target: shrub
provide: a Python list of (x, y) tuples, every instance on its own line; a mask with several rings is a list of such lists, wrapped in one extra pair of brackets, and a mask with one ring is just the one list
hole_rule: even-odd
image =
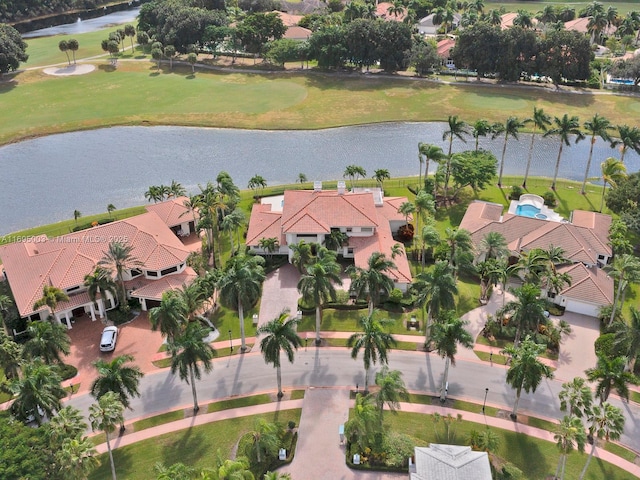
[(391, 432), (385, 436), (383, 443), (383, 448), (386, 455), (386, 465), (396, 467), (406, 467), (408, 463), (408, 458), (414, 454), (414, 445), (419, 445), (421, 441), (401, 433)]
[(288, 423), (288, 427), (291, 431), (292, 430), (296, 427), (296, 425), (295, 421), (291, 420)]
[(624, 355), (623, 346), (621, 345), (616, 345), (615, 339), (616, 335), (615, 333), (607, 333), (602, 335), (595, 341), (594, 346), (596, 355), (600, 356), (601, 355), (605, 357), (610, 359), (614, 358), (618, 356)]
[(400, 227), (398, 230), (397, 236), (400, 241), (404, 243), (412, 242), (414, 235), (414, 227), (411, 223)]
[(394, 288), (390, 293), (387, 300), (390, 303), (396, 304), (396, 305), (400, 304), (403, 298), (403, 294), (401, 290), (397, 288)]
[(63, 381), (72, 378), (76, 376), (78, 372), (76, 367), (72, 365), (66, 364), (56, 364), (55, 367), (57, 369), (60, 376)]
[(509, 196), (509, 199), (513, 200), (517, 200), (521, 197), (520, 196), (524, 194), (524, 191), (522, 187), (515, 185), (511, 187), (511, 188)]
[(556, 204), (556, 198), (554, 193), (550, 191), (546, 191), (542, 196), (545, 205), (549, 207), (554, 207)]

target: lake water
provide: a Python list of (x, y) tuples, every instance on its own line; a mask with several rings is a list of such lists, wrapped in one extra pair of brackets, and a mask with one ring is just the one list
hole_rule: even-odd
[[(340, 179), (346, 166), (352, 164), (363, 166), (371, 177), (375, 169), (387, 168), (393, 176), (418, 175), (417, 145), (420, 141), (439, 145), (447, 152), (448, 144), (442, 141), (445, 123), (390, 123), (310, 131), (267, 131), (176, 127), (118, 127), (48, 136), (0, 147), (0, 168), (2, 183), (0, 190), (0, 234), (71, 218), (75, 209), (86, 215), (105, 211), (109, 202), (120, 208), (145, 203), (144, 193), (150, 185), (169, 184), (174, 178), (194, 194), (198, 185), (214, 180), (220, 171), (227, 170), (240, 188), (246, 188), (249, 179), (256, 174), (263, 176), (269, 185), (295, 182), (299, 173), (305, 173), (309, 181)], [(559, 144), (559, 139), (538, 136), (530, 175), (552, 176)], [(564, 148), (559, 177), (582, 180), (588, 156), (589, 140)], [(505, 174), (524, 174), (530, 136), (522, 134), (519, 141), (509, 139), (505, 164)], [(607, 157), (619, 154), (603, 142), (597, 141), (590, 176), (599, 177), (600, 163)], [(481, 139), (481, 147), (493, 151), (500, 160), (503, 140)], [(627, 152), (625, 160), (629, 173), (640, 170), (640, 158), (634, 152)], [(454, 140), (454, 151), (474, 149), (471, 137), (466, 144)]]
[(85, 20), (79, 18), (77, 22), (31, 31), (22, 35), (23, 38), (31, 38), (58, 35), (74, 35), (96, 31), (115, 25), (130, 23), (134, 22), (139, 12), (140, 8), (139, 7), (129, 10), (116, 12), (99, 17)]

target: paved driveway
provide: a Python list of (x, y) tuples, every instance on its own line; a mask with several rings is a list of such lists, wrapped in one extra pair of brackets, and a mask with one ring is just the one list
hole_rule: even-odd
[(258, 325), (262, 325), (279, 316), (284, 308), (288, 308), (292, 315), (296, 314), (298, 307), (298, 300), (300, 296), (297, 290), (297, 286), (300, 276), (296, 268), (292, 265), (288, 263), (267, 275), (263, 285), (263, 293), (259, 313)]

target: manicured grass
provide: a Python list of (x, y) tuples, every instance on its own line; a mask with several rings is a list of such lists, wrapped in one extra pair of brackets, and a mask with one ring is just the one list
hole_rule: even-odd
[[(498, 351), (498, 352), (509, 346), (513, 346), (513, 341), (508, 340), (499, 338), (491, 341), (482, 335), (480, 335), (476, 338), (476, 342), (483, 345), (495, 347)], [(559, 355), (555, 352), (548, 349), (539, 356), (545, 358), (552, 360), (557, 360)]]
[(495, 364), (500, 365), (506, 365), (507, 357), (499, 354), (494, 353), (490, 358), (490, 353), (478, 350), (474, 350), (475, 355), (481, 360), (487, 362), (491, 361)]
[[(526, 479), (533, 480), (544, 480), (555, 472), (559, 456), (557, 448), (553, 442), (549, 442), (513, 432), (499, 429), (490, 428), (499, 438), (498, 456), (514, 464), (523, 471)], [(480, 430), (486, 427), (482, 424), (465, 421), (455, 422), (452, 428), (456, 434), (447, 438), (443, 436), (442, 424), (439, 428), (440, 435), (437, 436), (430, 416), (399, 411), (398, 415), (389, 415), (385, 416), (385, 422), (392, 430), (405, 433), (421, 441), (421, 445), (425, 446), (432, 442), (464, 445), (471, 430)], [(632, 475), (615, 466), (602, 461), (594, 457), (585, 478), (593, 480), (600, 480), (604, 478), (620, 480), (634, 478)], [(565, 478), (577, 478), (586, 460), (586, 454), (573, 453), (568, 457)]]
[(296, 400), (303, 399), (305, 395), (306, 390), (293, 390), (291, 393), (291, 400)]
[[(215, 311), (208, 317), (211, 321), (220, 332), (220, 336), (217, 341), (229, 340), (228, 333), (230, 329), (233, 342), (234, 352), (240, 345), (240, 325), (238, 313), (219, 304)], [(253, 337), (256, 333), (256, 328), (253, 324), (253, 315), (259, 313), (259, 303), (244, 313), (244, 321), (245, 337)], [(222, 355), (221, 351), (218, 355)]]
[(182, 420), (184, 417), (184, 410), (178, 410), (174, 411), (168, 412), (134, 422), (133, 425), (133, 429), (135, 432), (179, 420)]
[[(240, 343), (239, 340), (236, 342), (234, 342), (234, 348), (232, 352), (229, 347), (216, 349), (217, 355), (215, 358), (220, 358), (229, 356), (239, 354)], [(170, 367), (171, 363), (171, 358), (167, 357), (153, 362), (151, 363), (157, 368), (166, 368)], [(253, 347), (253, 343), (246, 343), (247, 350), (251, 350)]]
[[(553, 5), (560, 7), (568, 4), (563, 0), (548, 0), (532, 2), (528, 1), (517, 1), (507, 2), (488, 0), (485, 3), (485, 11), (502, 7), (508, 12), (515, 12), (519, 10), (524, 10), (534, 14), (539, 12), (547, 5)], [(620, 2), (614, 1), (610, 1), (606, 4), (613, 6), (617, 9), (619, 15), (624, 16), (627, 12), (640, 10), (640, 6), (637, 2), (631, 1)], [(576, 16), (590, 2), (583, 0), (570, 2), (568, 5), (576, 10)]]
[(457, 115), (470, 122), (482, 117), (492, 121), (504, 121), (505, 112), (521, 117), (529, 117), (534, 105), (555, 116), (568, 112), (583, 119), (592, 116), (593, 110), (620, 123), (634, 123), (640, 109), (640, 99), (610, 95), (570, 94), (541, 89), (524, 89), (508, 86), (478, 85), (474, 82), (460, 86), (403, 78), (327, 75), (319, 73), (251, 74), (199, 71), (193, 76), (188, 66), (175, 66), (172, 73), (166, 67), (158, 74), (151, 62), (119, 62), (115, 72), (105, 62), (99, 62), (99, 69), (88, 75), (54, 78), (37, 71), (22, 72), (2, 85), (3, 107), (13, 113), (13, 121), (0, 124), (0, 143), (30, 136), (104, 126), (138, 124), (200, 125), (228, 127), (278, 129), (309, 129), (378, 122), (445, 120), (448, 115)]
[[(263, 418), (270, 422), (276, 421), (284, 425), (291, 420), (299, 424), (301, 410), (294, 409), (256, 416), (241, 417), (212, 423), (167, 434), (114, 450), (113, 452), (118, 478), (130, 480), (147, 480), (153, 476), (153, 467), (159, 461), (167, 466), (180, 462), (197, 468), (214, 467), (217, 451), (224, 458), (229, 458), (233, 447), (243, 434), (253, 429), (256, 418)], [(109, 456), (105, 454), (100, 456), (101, 466), (88, 477), (92, 480), (111, 479)]]
[(254, 395), (246, 397), (241, 397), (210, 403), (207, 408), (207, 413), (211, 413), (231, 409), (264, 404), (271, 403), (272, 401), (268, 394), (261, 394), (259, 395)]

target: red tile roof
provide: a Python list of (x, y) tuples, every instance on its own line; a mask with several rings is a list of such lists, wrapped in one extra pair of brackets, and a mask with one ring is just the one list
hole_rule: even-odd
[(572, 279), (572, 285), (567, 287), (560, 293), (564, 296), (586, 302), (603, 306), (612, 304), (614, 299), (614, 280), (604, 272), (601, 268), (595, 267), (588, 268), (581, 263), (576, 263), (557, 269), (561, 273), (568, 273)]
[(395, 21), (402, 22), (406, 16), (406, 7), (403, 13), (397, 15), (389, 13), (389, 8), (393, 6), (393, 4), (388, 2), (382, 2), (377, 4), (376, 9), (376, 16), (389, 21)]
[(289, 26), (286, 31), (283, 38), (295, 40), (306, 40), (310, 37), (313, 32), (306, 28), (295, 25), (296, 26)]
[(437, 43), (437, 53), (441, 58), (448, 59), (450, 56), (450, 50), (455, 47), (456, 40), (449, 38), (447, 38), (442, 40)]
[(280, 245), (284, 245), (286, 241), (282, 232), (281, 224), (282, 212), (271, 212), (271, 204), (254, 204), (252, 210), (245, 243), (248, 246), (258, 246), (261, 238), (278, 238)]
[(157, 203), (146, 206), (147, 211), (154, 212), (160, 217), (167, 226), (172, 227), (185, 223), (193, 221), (193, 214), (184, 206), (184, 202), (189, 199), (186, 197), (178, 197), (159, 203)]
[(133, 289), (131, 296), (135, 298), (141, 298), (160, 301), (164, 292), (168, 290), (175, 290), (180, 289), (191, 284), (197, 277), (193, 269), (187, 268), (183, 273), (168, 275), (158, 279), (148, 279), (139, 277), (126, 283), (128, 289)]

